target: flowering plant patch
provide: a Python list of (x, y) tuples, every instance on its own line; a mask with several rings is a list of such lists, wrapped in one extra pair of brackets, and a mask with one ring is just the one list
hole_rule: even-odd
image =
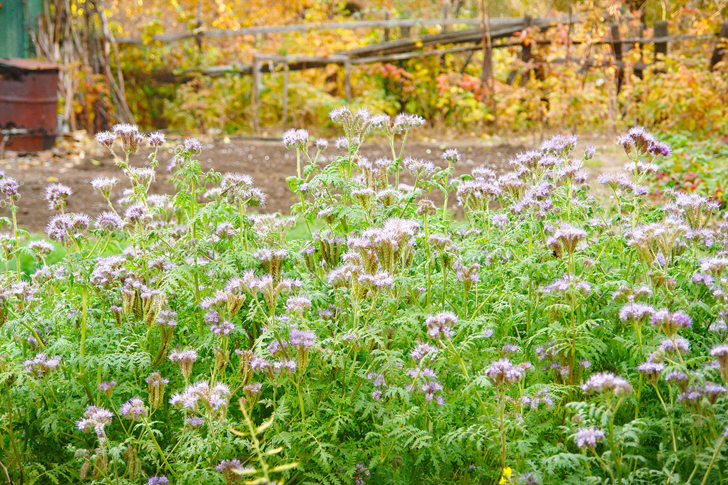
[[(366, 483), (692, 483), (717, 483), (725, 467), (728, 285), (728, 221), (716, 202), (701, 195), (667, 191), (668, 202), (655, 207), (649, 200), (655, 175), (671, 148), (638, 127), (618, 139), (625, 152), (625, 172), (599, 178), (612, 196), (609, 202), (592, 196), (583, 165), (595, 152), (576, 153), (576, 137), (559, 135), (510, 161), (511, 170), (500, 175), (483, 166), (458, 179), (451, 174), (461, 155), (446, 149), (438, 163), (406, 157), (406, 136), (424, 121), (406, 113), (394, 118), (341, 108), (330, 114), (345, 134), (331, 146), (300, 129), (287, 132), (283, 143), (296, 153), (296, 175), (287, 180), (297, 199), (290, 215), (257, 213), (267, 198), (246, 174), (203, 172), (197, 159), (205, 148), (198, 140), (185, 139), (167, 165), (177, 192), (167, 197), (148, 193), (160, 164), (158, 148), (166, 143), (163, 134), (142, 135), (134, 125), (120, 125), (96, 138), (113, 153), (123, 179), (99, 178), (91, 183), (109, 209), (95, 217), (65, 211), (71, 191), (58, 183), (48, 187), (47, 200), (56, 214), (46, 228), (49, 241), (22, 242), (26, 235), (15, 223), (22, 187), (10, 177), (0, 178), (0, 190), (13, 232), (1, 238), (5, 265), (0, 302), (1, 465), (16, 483)], [(369, 161), (358, 150), (374, 130), (388, 139), (392, 157)], [(40, 264), (30, 280), (22, 276), (21, 255), (32, 255)], [(54, 243), (67, 251), (59, 263), (46, 264)], [(145, 164), (134, 156), (144, 142), (155, 148)], [(323, 150), (338, 152), (323, 164)], [(290, 235), (296, 224), (306, 236)]]

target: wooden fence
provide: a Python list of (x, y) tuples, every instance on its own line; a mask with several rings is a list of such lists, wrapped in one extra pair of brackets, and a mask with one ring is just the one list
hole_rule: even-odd
[[(579, 17), (572, 14), (546, 18), (514, 17), (487, 19), (489, 38), (485, 39), (485, 26), (482, 19), (447, 18), (447, 11), (443, 19), (409, 19), (358, 21), (333, 23), (251, 27), (227, 30), (205, 30), (198, 24), (198, 28), (190, 32), (163, 34), (152, 37), (155, 42), (172, 42), (195, 38), (200, 47), (204, 38), (345, 29), (349, 30), (383, 28), (385, 42), (340, 52), (327, 56), (312, 56), (255, 54), (251, 64), (234, 64), (215, 66), (194, 71), (212, 77), (231, 74), (253, 75), (253, 121), (256, 132), (260, 130), (259, 115), (262, 73), (283, 72), (283, 88), (282, 99), (284, 127), (288, 119), (288, 103), (289, 71), (318, 68), (333, 64), (343, 66), (346, 99), (352, 99), (351, 70), (353, 65), (393, 62), (420, 57), (459, 53), (469, 53), (461, 70), (463, 73), (474, 52), (482, 50), (488, 59), (491, 49), (520, 46), (522, 50), (521, 60), (526, 63), (533, 60), (531, 45), (514, 39), (514, 35), (528, 28), (535, 27), (545, 30), (557, 25), (572, 24), (580, 21)], [(584, 69), (609, 65), (617, 68), (616, 84), (619, 92), (624, 80), (625, 72), (624, 54), (639, 44), (654, 44), (655, 62), (668, 56), (669, 43), (688, 40), (716, 42), (709, 63), (711, 71), (728, 51), (728, 22), (723, 22), (718, 35), (682, 36), (670, 36), (667, 21), (655, 21), (653, 28), (653, 37), (620, 38), (618, 25), (611, 25), (609, 38), (587, 42), (592, 45), (607, 45), (611, 47), (612, 57), (605, 62), (596, 63), (587, 59), (583, 65)], [(419, 36), (409, 36), (411, 27), (441, 25), (442, 33)], [(561, 63), (582, 60), (570, 58), (568, 46), (581, 44), (570, 37), (570, 27), (566, 58), (550, 62)], [(136, 37), (117, 38), (118, 44), (141, 44), (143, 39)], [(640, 78), (647, 65), (643, 59), (632, 68)], [(402, 38), (390, 41), (390, 28), (399, 28)], [(448, 26), (472, 26), (479, 26), (449, 31)], [(513, 71), (509, 77), (509, 83), (515, 78)], [(484, 76), (490, 75), (484, 68)], [(540, 41), (545, 45), (550, 41)], [(455, 47), (439, 48), (451, 45)]]

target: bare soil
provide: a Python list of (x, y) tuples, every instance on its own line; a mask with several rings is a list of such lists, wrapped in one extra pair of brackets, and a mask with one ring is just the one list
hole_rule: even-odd
[[(110, 154), (87, 138), (73, 141), (61, 141), (52, 152), (23, 156), (8, 152), (0, 164), (6, 175), (14, 177), (22, 183), (18, 224), (32, 232), (41, 232), (54, 213), (48, 209), (45, 199), (45, 187), (51, 182), (59, 182), (71, 187), (74, 193), (69, 199), (67, 212), (83, 212), (93, 216), (106, 209), (105, 200), (93, 191), (89, 183), (98, 176), (111, 176), (125, 180)], [(265, 212), (287, 212), (294, 200), (285, 179), (296, 173), (295, 152), (284, 148), (280, 141), (271, 141), (223, 139), (208, 142), (199, 158), (205, 171), (211, 168), (221, 172), (237, 172), (249, 174), (268, 196)], [(508, 160), (517, 153), (528, 148), (528, 144), (495, 144), (479, 140), (454, 140), (446, 142), (432, 141), (412, 141), (407, 143), (406, 156), (428, 159), (440, 164), (442, 151), (449, 148), (457, 148), (462, 156), (462, 162), (456, 166), (456, 174), (468, 173), (476, 166), (485, 164), (497, 172), (508, 171)], [(167, 149), (160, 153), (160, 167), (151, 189), (152, 193), (169, 193), (174, 189), (169, 182), (170, 175), (165, 168), (173, 152), (174, 140)], [(362, 147), (363, 154), (371, 159), (391, 156), (389, 145), (373, 142)], [(340, 151), (332, 146), (324, 153), (323, 162), (338, 155)], [(132, 160), (137, 166), (146, 163), (146, 153), (139, 153)], [(590, 167), (592, 172), (599, 172), (602, 162), (597, 161)], [(405, 175), (402, 180), (406, 183), (413, 182)], [(122, 191), (120, 187), (114, 195)]]

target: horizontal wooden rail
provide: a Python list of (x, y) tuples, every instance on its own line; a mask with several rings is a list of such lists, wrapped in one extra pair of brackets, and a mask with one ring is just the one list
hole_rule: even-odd
[[(403, 19), (345, 22), (314, 24), (297, 24), (274, 26), (245, 27), (238, 29), (225, 29), (207, 30), (200, 28), (187, 32), (171, 33), (155, 35), (151, 40), (161, 42), (170, 42), (201, 37), (209, 38), (277, 33), (286, 33), (331, 30), (353, 30), (365, 28), (412, 27), (439, 25), (479, 25), (481, 20), (471, 18), (465, 19), (452, 18), (448, 19)], [(491, 25), (496, 26), (522, 21), (521, 17), (492, 18)], [(119, 44), (141, 44), (145, 41), (140, 37), (118, 37), (115, 41)]]

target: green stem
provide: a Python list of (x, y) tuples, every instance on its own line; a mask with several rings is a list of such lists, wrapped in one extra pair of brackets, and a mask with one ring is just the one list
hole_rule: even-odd
[(713, 467), (722, 446), (726, 439), (726, 435), (722, 435), (721, 439), (717, 445), (714, 452), (710, 463), (707, 469), (703, 479), (701, 482), (701, 485), (706, 485), (708, 477), (712, 468)]
[(168, 461), (151, 429), (147, 420), (143, 418), (143, 422), (157, 450), (165, 465), (167, 470), (177, 479), (177, 475), (173, 468), (170, 466)]

